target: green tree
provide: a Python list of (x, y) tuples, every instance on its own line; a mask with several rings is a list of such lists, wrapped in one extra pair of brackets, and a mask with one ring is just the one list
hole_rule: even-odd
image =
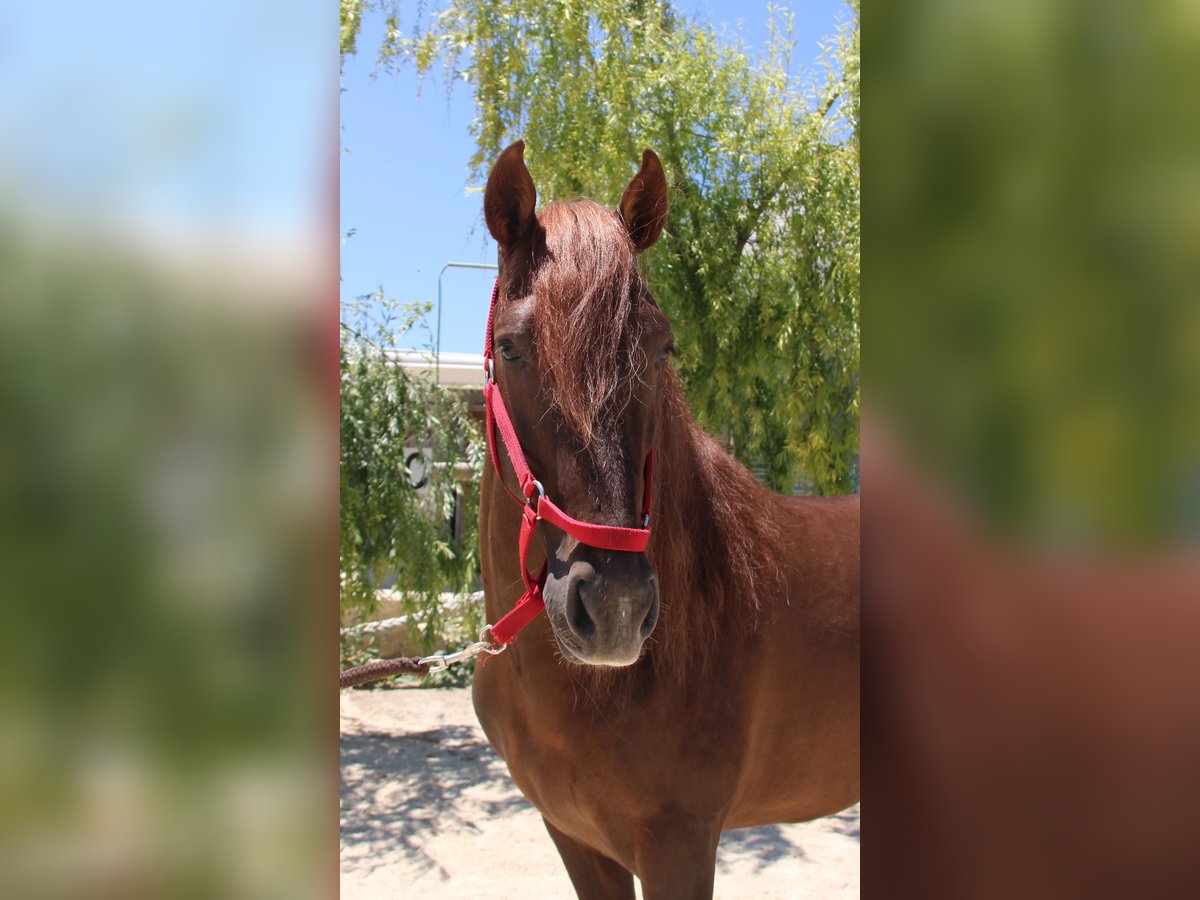
[[(852, 490), (858, 453), (859, 295), (858, 2), (850, 3), (850, 19), (826, 54), (823, 84), (803, 90), (791, 75), (792, 15), (768, 6), (772, 34), (765, 57), (756, 65), (742, 45), (724, 39), (707, 26), (684, 20), (666, 0), (455, 0), (404, 35), (398, 1), (381, 4), (388, 25), (379, 58), (384, 67), (412, 64), (424, 75), (441, 62), (447, 85), (466, 80), (475, 90), (473, 178), (481, 183), (494, 156), (510, 141), (522, 137), (543, 198), (616, 198), (646, 145), (658, 151), (672, 184), (672, 214), (665, 237), (643, 262), (651, 290), (671, 318), (678, 337), (678, 367), (700, 422), (725, 438), (740, 459), (764, 463), (768, 482), (780, 489), (807, 478), (819, 493)], [(343, 50), (352, 45), (364, 3), (348, 0), (343, 3)]]
[[(481, 436), (460, 398), (430, 382), (403, 371), (392, 351), (402, 334), (421, 324), (426, 307), (396, 303), (379, 293), (342, 304), (340, 359), (340, 534), (343, 608), (371, 609), (379, 582), (390, 575), (408, 598), (408, 610), (428, 625), (420, 636), (431, 639), (442, 633), (438, 595), (441, 590), (468, 591), (475, 585), (477, 566), (477, 495), (468, 487), (476, 481), (482, 460)], [(413, 453), (431, 448), (433, 463), (414, 465)], [(448, 523), (458, 503), (459, 534), (453, 534)], [(428, 480), (419, 492), (413, 485), (415, 473)], [(459, 476), (465, 466), (468, 478)]]

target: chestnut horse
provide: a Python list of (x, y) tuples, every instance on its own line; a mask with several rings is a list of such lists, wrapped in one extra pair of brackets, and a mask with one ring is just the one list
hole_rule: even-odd
[[(481, 724), (519, 788), (540, 811), (580, 898), (633, 898), (635, 874), (647, 899), (712, 897), (718, 837), (723, 829), (807, 820), (837, 812), (859, 799), (859, 498), (799, 498), (770, 494), (694, 422), (671, 364), (672, 329), (639, 275), (636, 256), (659, 238), (667, 214), (667, 184), (660, 162), (649, 149), (615, 211), (589, 201), (551, 203), (535, 213), (536, 190), (518, 141), (500, 154), (485, 193), (485, 222), (499, 245), (499, 274), (489, 334), (494, 379), (524, 461), (514, 465), (512, 448), (492, 434), (500, 474), (485, 466), (480, 509), (481, 561), (489, 623), (511, 611), (525, 589), (518, 546), (524, 516), (529, 515), (528, 568), (535, 574), (544, 562), (544, 610), (504, 652), (476, 669), (473, 700)], [(643, 509), (648, 495), (650, 539), (644, 551), (603, 549), (512, 500), (532, 493), (530, 472), (547, 503), (604, 534), (632, 534), (645, 527)]]

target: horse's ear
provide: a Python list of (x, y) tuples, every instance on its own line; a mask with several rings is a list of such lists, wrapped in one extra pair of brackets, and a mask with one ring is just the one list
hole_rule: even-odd
[(667, 220), (668, 208), (667, 184), (664, 171), (658, 158), (652, 150), (645, 149), (641, 166), (625, 190), (618, 207), (618, 213), (628, 230), (638, 253), (655, 244)]
[(486, 224), (493, 237), (502, 248), (511, 247), (530, 232), (534, 223), (534, 213), (536, 198), (535, 185), (523, 161), (524, 142), (519, 140), (509, 146), (500, 154), (489, 175), (484, 198), (484, 211)]

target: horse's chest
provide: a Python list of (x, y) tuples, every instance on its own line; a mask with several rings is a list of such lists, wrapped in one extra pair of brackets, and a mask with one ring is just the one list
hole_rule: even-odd
[(608, 820), (629, 821), (657, 816), (664, 808), (685, 808), (700, 816), (714, 815), (728, 803), (739, 779), (742, 741), (738, 727), (713, 728), (708, 716), (670, 698), (626, 702), (618, 708), (547, 703), (543, 696), (524, 704), (516, 697), (506, 697), (500, 708), (490, 711), (485, 724), (490, 739), (505, 759), (516, 784), (539, 810), (569, 834)]

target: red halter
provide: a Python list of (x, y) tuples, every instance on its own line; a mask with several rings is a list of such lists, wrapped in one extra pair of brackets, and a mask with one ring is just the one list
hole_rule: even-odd
[[(569, 517), (547, 497), (541, 483), (534, 478), (526, 461), (510, 417), (494, 377), (493, 322), (499, 284), (498, 277), (492, 293), (487, 326), (484, 355), (487, 377), (484, 388), (487, 445), (496, 473), (505, 489), (514, 501), (524, 506), (519, 541), (520, 566), (525, 591), (514, 607), (489, 629), (496, 644), (506, 645), (545, 608), (542, 592), (547, 573), (546, 563), (536, 578), (528, 572), (526, 559), (538, 519), (546, 520), (589, 546), (617, 551), (644, 552), (649, 538), (649, 513), (651, 497), (652, 452), (647, 454), (644, 466), (643, 528), (635, 529), (592, 524)], [(519, 482), (523, 498), (513, 493), (504, 482), (493, 432), (497, 427)]]

